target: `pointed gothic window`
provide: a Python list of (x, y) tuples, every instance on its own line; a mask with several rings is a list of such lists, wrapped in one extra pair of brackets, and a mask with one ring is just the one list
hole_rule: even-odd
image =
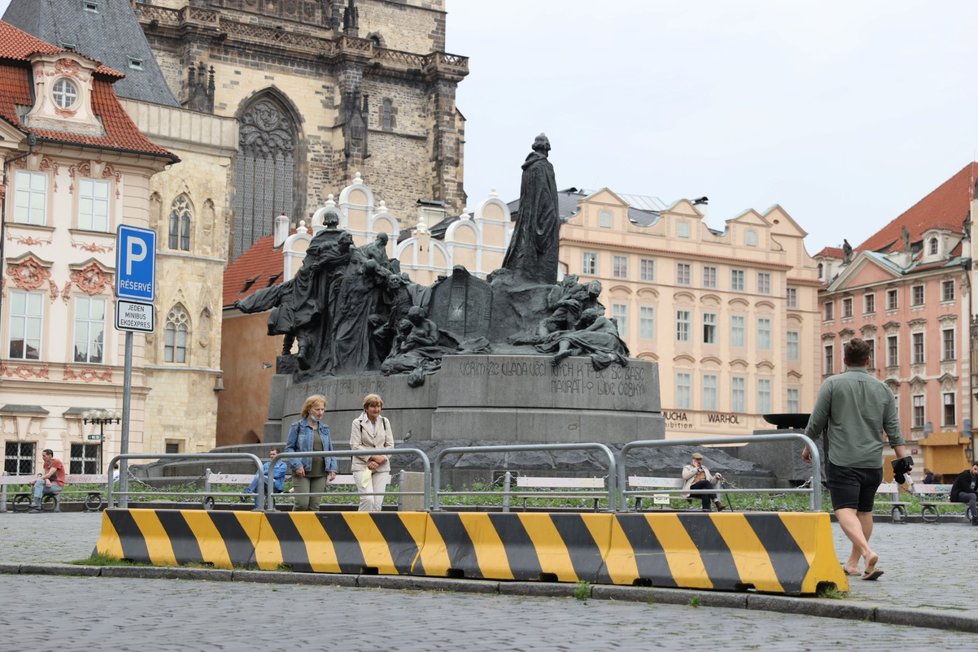
[(187, 363), (187, 348), (189, 340), (190, 323), (189, 316), (182, 306), (178, 304), (169, 311), (166, 321), (164, 332), (164, 362), (171, 363)]
[(190, 234), (192, 222), (192, 207), (186, 195), (181, 195), (176, 198), (172, 204), (169, 219), (169, 249), (176, 250), (190, 251)]
[(235, 159), (234, 176), (234, 221), (232, 237), (231, 259), (238, 257), (260, 238), (271, 233), (275, 215), (301, 215), (305, 194), (303, 177), (296, 173), (297, 128), (290, 114), (275, 97), (266, 93), (255, 100), (240, 114), (239, 151)]

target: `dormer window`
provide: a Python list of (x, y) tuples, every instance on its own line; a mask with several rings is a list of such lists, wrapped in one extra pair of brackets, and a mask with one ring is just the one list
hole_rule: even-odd
[(90, 12), (95, 13), (99, 13), (99, 2), (96, 0), (83, 0), (82, 2), (84, 10)]
[(128, 64), (130, 69), (139, 70), (143, 70), (143, 60), (140, 58), (128, 57)]
[(937, 255), (939, 246), (938, 239), (937, 237), (933, 237), (928, 240), (928, 255)]
[(67, 109), (73, 106), (76, 102), (78, 98), (78, 90), (75, 84), (71, 81), (65, 78), (61, 78), (55, 82), (52, 88), (52, 96), (57, 107), (63, 109)]

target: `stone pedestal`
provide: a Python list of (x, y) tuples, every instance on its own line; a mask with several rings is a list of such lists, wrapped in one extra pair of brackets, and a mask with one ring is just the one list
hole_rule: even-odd
[(349, 425), (362, 411), (362, 398), (369, 393), (381, 394), (385, 402), (384, 413), (391, 421), (397, 442), (408, 440), (448, 440), (550, 443), (577, 442), (623, 443), (638, 439), (664, 439), (664, 421), (661, 414), (657, 363), (633, 359), (627, 367), (612, 366), (595, 372), (588, 357), (571, 357), (554, 368), (548, 355), (461, 355), (445, 357), (440, 372), (427, 378), (423, 387), (410, 388), (406, 377), (375, 374), (322, 378), (294, 384), (290, 376), (276, 376), (269, 413), (270, 419), (265, 437), (272, 437), (278, 427), (278, 439), (285, 439), (290, 423), (297, 419), (303, 400), (311, 394), (324, 394), (328, 400), (325, 421), (330, 424), (335, 442), (346, 442)]

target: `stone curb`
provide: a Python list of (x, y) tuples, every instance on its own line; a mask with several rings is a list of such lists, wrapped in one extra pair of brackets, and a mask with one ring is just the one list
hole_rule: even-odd
[[(397, 590), (415, 590), (569, 598), (576, 598), (581, 585), (566, 583), (509, 582), (404, 576), (299, 573), (295, 572), (142, 566), (90, 566), (66, 564), (0, 564), (0, 575), (47, 575), (152, 579), (179, 579), (335, 586)], [(734, 593), (630, 586), (590, 585), (589, 599), (708, 607), (722, 607), (871, 622), (884, 624), (978, 633), (978, 618), (930, 610), (898, 608), (868, 603), (852, 604), (840, 599), (804, 598), (748, 593)]]

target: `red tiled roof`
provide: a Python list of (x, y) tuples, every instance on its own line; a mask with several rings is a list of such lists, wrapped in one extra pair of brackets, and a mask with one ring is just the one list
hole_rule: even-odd
[[(95, 136), (69, 132), (25, 127), (21, 122), (17, 110), (17, 106), (31, 107), (34, 102), (32, 95), (32, 71), (27, 63), (29, 55), (35, 53), (57, 53), (66, 51), (27, 34), (0, 20), (0, 102), (0, 117), (26, 133), (32, 133), (42, 139), (53, 141), (101, 147), (108, 149), (153, 155), (178, 161), (176, 156), (146, 138), (125, 112), (113, 91), (110, 80), (100, 76), (93, 78), (92, 110), (100, 118), (105, 131), (103, 136)], [(107, 71), (117, 78), (122, 75), (102, 66), (98, 72)]]
[(857, 247), (858, 250), (893, 252), (903, 251), (902, 230), (905, 226), (909, 233), (911, 243), (920, 241), (924, 232), (934, 228), (943, 228), (959, 234), (962, 230), (962, 223), (968, 217), (978, 169), (976, 163), (972, 162), (964, 166), (961, 170)]
[(813, 256), (813, 258), (825, 257), (830, 258), (835, 258), (840, 259), (844, 258), (843, 250), (839, 247), (831, 247), (827, 246)]
[(274, 236), (270, 235), (258, 240), (246, 251), (225, 269), (223, 291), (223, 307), (231, 307), (236, 300), (244, 298), (263, 288), (281, 283), (284, 266), (282, 249), (273, 247)]

